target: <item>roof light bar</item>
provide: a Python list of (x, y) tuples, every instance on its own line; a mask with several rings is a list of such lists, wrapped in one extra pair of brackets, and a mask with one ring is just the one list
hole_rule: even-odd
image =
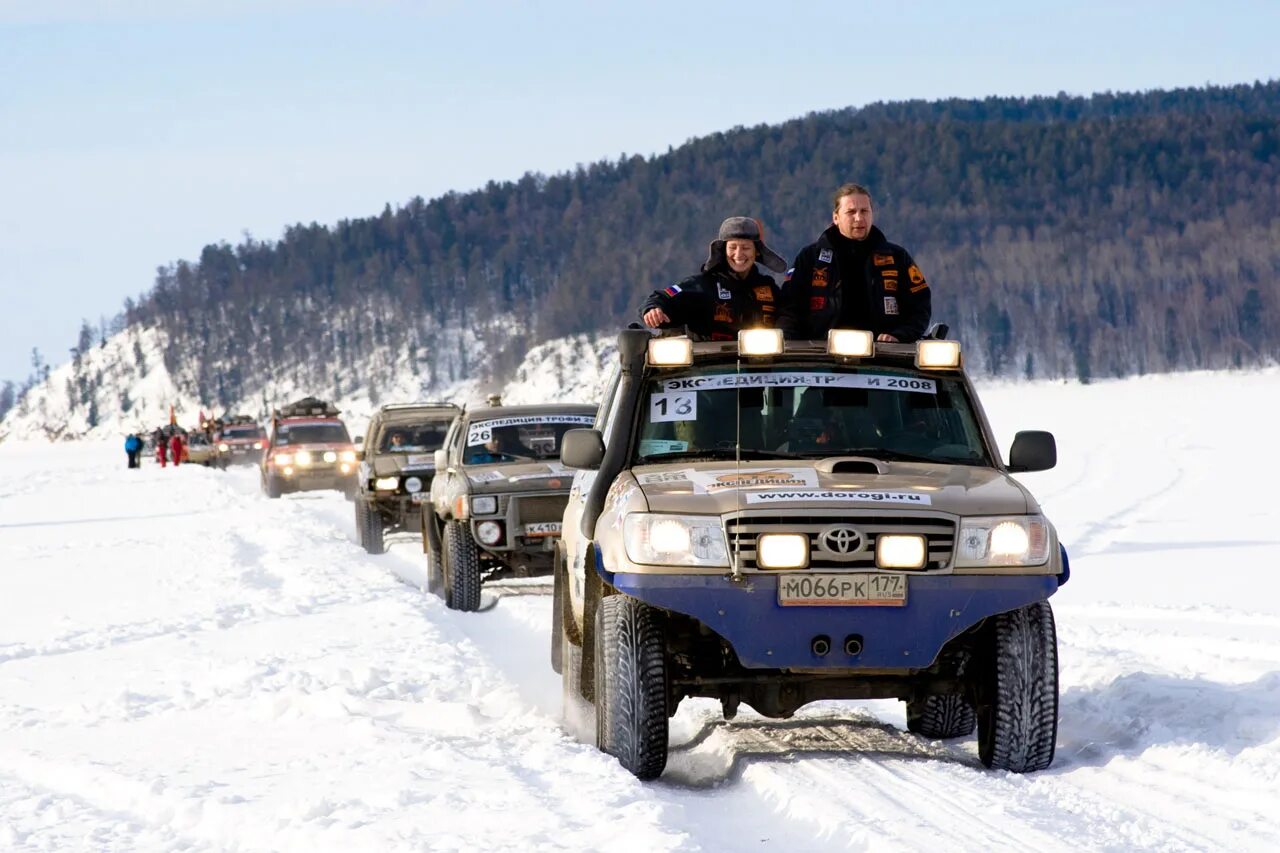
[(779, 329), (773, 329), (758, 328), (738, 331), (738, 346), (740, 355), (752, 357), (769, 356), (781, 354), (783, 350), (783, 332)]
[(649, 340), (647, 351), (647, 361), (650, 366), (687, 366), (692, 364), (692, 341), (687, 337), (656, 337)]
[(833, 329), (828, 332), (827, 347), (828, 354), (847, 357), (869, 357), (874, 355), (875, 347), (874, 335), (869, 331), (850, 329)]
[(960, 366), (961, 351), (959, 342), (943, 340), (919, 340), (917, 344), (915, 363), (918, 368), (956, 368)]

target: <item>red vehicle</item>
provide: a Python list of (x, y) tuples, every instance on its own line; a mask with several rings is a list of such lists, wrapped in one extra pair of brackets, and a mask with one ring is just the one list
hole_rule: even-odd
[(250, 418), (238, 418), (224, 422), (214, 437), (214, 455), (212, 464), (223, 469), (235, 464), (259, 464), (268, 441), (267, 431)]
[(278, 410), (273, 418), (267, 448), (260, 465), (263, 492), (270, 498), (277, 498), (287, 492), (318, 490), (339, 490), (352, 498), (357, 487), (357, 453), (344, 423), (338, 416), (338, 410), (330, 404), (313, 398), (304, 398)]

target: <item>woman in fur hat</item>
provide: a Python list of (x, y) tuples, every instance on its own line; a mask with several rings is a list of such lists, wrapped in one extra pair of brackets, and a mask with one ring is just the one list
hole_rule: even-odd
[(748, 217), (729, 217), (721, 224), (717, 238), (710, 243), (708, 258), (699, 273), (671, 286), (654, 291), (641, 307), (640, 312), (645, 325), (651, 328), (685, 328), (695, 340), (735, 340), (741, 328), (774, 328), (779, 291), (773, 279), (759, 269), (758, 264), (780, 273), (786, 270), (786, 261), (764, 244), (760, 222)]

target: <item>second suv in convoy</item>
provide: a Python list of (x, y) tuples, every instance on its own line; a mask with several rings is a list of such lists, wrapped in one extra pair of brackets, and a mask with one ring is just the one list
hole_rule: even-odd
[(246, 416), (238, 416), (224, 419), (214, 436), (214, 445), (215, 451), (212, 464), (224, 469), (232, 465), (241, 464), (259, 464), (267, 443), (267, 434), (255, 420)]
[(382, 405), (369, 423), (360, 454), (358, 489), (355, 501), (355, 520), (358, 540), (369, 554), (383, 553), (385, 533), (403, 530), (420, 534), (423, 502), (429, 500), (430, 486), (435, 473), (434, 452), (442, 446), (449, 426), (462, 409), (451, 403), (408, 403)]
[(566, 431), (594, 423), (596, 407), (582, 404), (548, 404), (544, 405), (492, 406), (468, 409), (453, 422), (443, 448), (435, 452), (435, 475), (430, 488), (430, 504), (424, 507), (423, 531), (429, 589), (442, 595), (451, 609), (477, 610), (482, 581), (550, 573), (554, 544), (558, 540), (572, 475), (560, 462), (560, 441)]
[(620, 363), (605, 394), (595, 429), (568, 432), (561, 459), (576, 470), (554, 576), (552, 664), (563, 673), (567, 701), (594, 701), (597, 744), (640, 778), (656, 778), (666, 765), (668, 720), (683, 697), (719, 698), (726, 719), (744, 702), (767, 717), (785, 718), (815, 699), (904, 699), (909, 730), (933, 738), (965, 737), (977, 727), (978, 757), (987, 766), (1021, 773), (1046, 768), (1054, 756), (1058, 703), (1056, 634), (1049, 598), (1068, 575), (1055, 530), (1029, 491), (1009, 475), (1052, 468), (1057, 458), (1051, 433), (1018, 432), (1005, 464), (962, 363), (959, 343), (934, 337), (913, 344), (877, 343), (869, 331), (835, 330), (826, 341), (785, 341), (775, 329), (742, 331), (737, 342), (694, 343), (631, 329), (619, 335)]
[(357, 474), (357, 454), (346, 427), (333, 405), (308, 396), (279, 409), (273, 416), (267, 450), (262, 457), (260, 469), (263, 492), (270, 498), (279, 498), (283, 493), (313, 490), (339, 490), (351, 497), (355, 494)]

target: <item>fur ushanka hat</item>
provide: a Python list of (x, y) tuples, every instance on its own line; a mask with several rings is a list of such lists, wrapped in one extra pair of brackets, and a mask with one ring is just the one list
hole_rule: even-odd
[(748, 239), (754, 242), (757, 252), (757, 261), (772, 271), (780, 273), (787, 269), (787, 262), (763, 242), (762, 227), (758, 221), (749, 217), (738, 216), (725, 219), (720, 226), (717, 239), (710, 242), (708, 259), (702, 267), (703, 271), (708, 271), (726, 260), (725, 253), (725, 243), (731, 239)]

